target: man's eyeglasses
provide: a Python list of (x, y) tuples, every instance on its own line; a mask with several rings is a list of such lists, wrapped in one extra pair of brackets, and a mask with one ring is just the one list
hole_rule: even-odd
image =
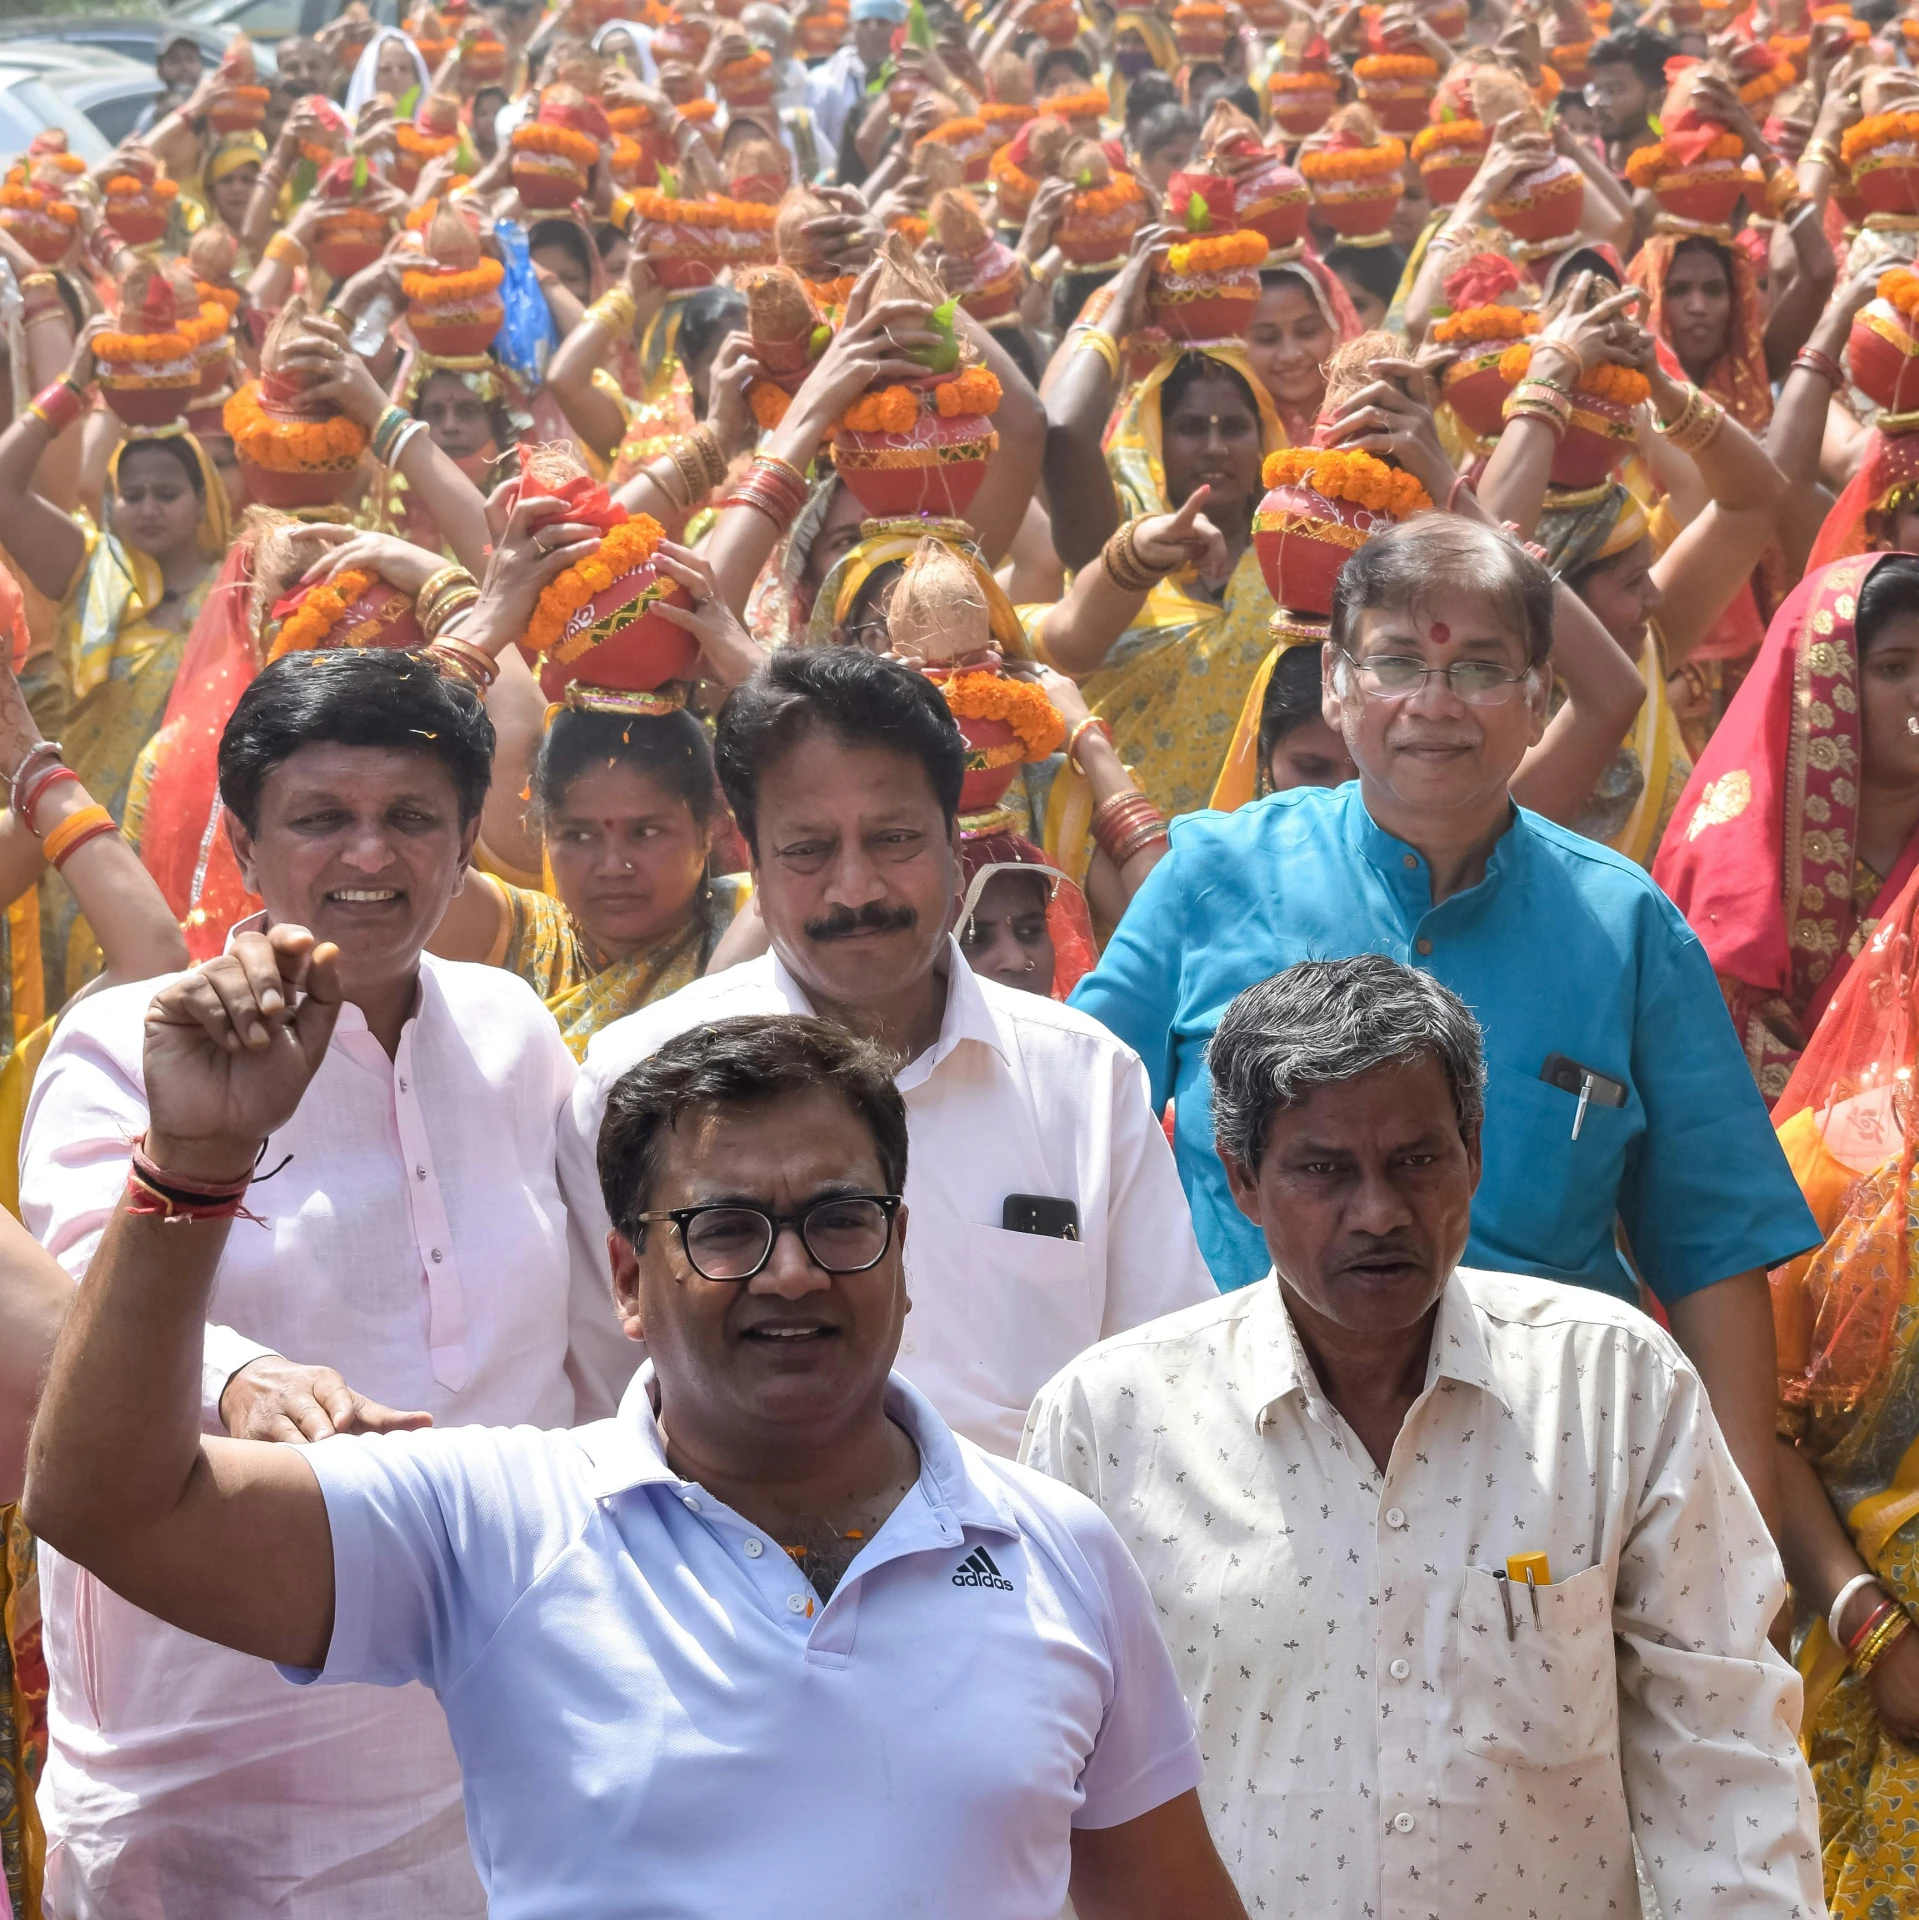
[(1345, 648), (1339, 650), (1354, 670), (1362, 690), (1371, 696), (1394, 701), (1412, 696), (1430, 676), (1444, 679), (1454, 696), (1467, 705), (1491, 707), (1508, 703), (1527, 677), (1491, 662), (1463, 660), (1444, 667), (1430, 667), (1417, 658), (1401, 656), (1373, 656), (1361, 661)]
[(678, 1231), (689, 1262), (701, 1276), (713, 1281), (744, 1282), (756, 1277), (768, 1263), (781, 1228), (795, 1227), (810, 1257), (824, 1271), (835, 1276), (863, 1272), (878, 1264), (888, 1248), (901, 1195), (865, 1194), (823, 1198), (795, 1213), (777, 1214), (755, 1207), (726, 1201), (636, 1215), (637, 1222), (669, 1221)]

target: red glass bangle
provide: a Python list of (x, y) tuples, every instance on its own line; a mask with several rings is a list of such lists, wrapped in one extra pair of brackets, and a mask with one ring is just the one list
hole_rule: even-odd
[(55, 436), (80, 420), (84, 411), (81, 397), (70, 383), (63, 378), (52, 383), (36, 395), (32, 403)]
[(118, 826), (109, 813), (106, 817), (83, 827), (55, 849), (51, 835), (48, 840), (47, 856), (51, 865), (57, 870), (61, 869), (78, 850), (91, 841), (105, 835), (118, 833)]
[(1849, 1659), (1869, 1639), (1874, 1631), (1891, 1615), (1899, 1611), (1898, 1603), (1890, 1599), (1886, 1599), (1870, 1613), (1863, 1625), (1846, 1644), (1845, 1650)]
[(31, 777), (23, 793), (16, 815), (27, 824), (36, 837), (40, 837), (40, 830), (33, 824), (38, 805), (52, 787), (61, 782), (70, 780), (79, 783), (79, 774), (63, 764), (55, 763), (36, 776)]

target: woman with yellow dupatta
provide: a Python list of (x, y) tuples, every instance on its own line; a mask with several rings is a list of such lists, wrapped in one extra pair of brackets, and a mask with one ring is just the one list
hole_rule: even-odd
[[(228, 493), (197, 440), (182, 429), (162, 429), (131, 435), (110, 458), (106, 527), (95, 529), (49, 505), (32, 490), (35, 471), (53, 436), (53, 424), (78, 408), (95, 378), (91, 337), (98, 323), (77, 342), (66, 376), (0, 434), (0, 514), (23, 572), (41, 592), (60, 601), (62, 662), (75, 704), (65, 730), (66, 759), (98, 800), (120, 820), (136, 760), (161, 722), (186, 640), (229, 541)], [(91, 943), (76, 939), (76, 909), (63, 888), (43, 896), (43, 940), (54, 998), (62, 998), (81, 983)]]
[(1919, 1120), (1912, 1079), (1919, 1062), (1919, 876), (1893, 902), (1827, 1010), (1774, 1111), (1779, 1136), (1825, 1237), (1819, 1248), (1772, 1275), (1780, 1393), (1782, 1549), (1797, 1606), (1796, 1659), (1807, 1686), (1802, 1733), (1819, 1798), (1826, 1898), (1834, 1920), (1876, 1920), (1913, 1913), (1919, 1878), (1919, 1637), (1910, 1628), (1919, 1600), (1919, 1299), (1913, 1253)]

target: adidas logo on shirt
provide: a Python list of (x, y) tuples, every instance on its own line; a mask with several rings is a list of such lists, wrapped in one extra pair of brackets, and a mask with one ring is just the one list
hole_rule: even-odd
[(962, 1587), (982, 1587), (1013, 1591), (1013, 1583), (1002, 1576), (989, 1554), (982, 1548), (977, 1548), (966, 1557), (952, 1576), (952, 1584)]

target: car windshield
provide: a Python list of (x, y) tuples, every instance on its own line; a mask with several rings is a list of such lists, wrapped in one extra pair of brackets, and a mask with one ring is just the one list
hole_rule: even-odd
[(112, 147), (85, 112), (41, 77), (0, 66), (0, 152), (23, 152), (35, 135), (47, 127), (61, 127), (67, 134), (71, 151), (89, 164), (105, 158)]

